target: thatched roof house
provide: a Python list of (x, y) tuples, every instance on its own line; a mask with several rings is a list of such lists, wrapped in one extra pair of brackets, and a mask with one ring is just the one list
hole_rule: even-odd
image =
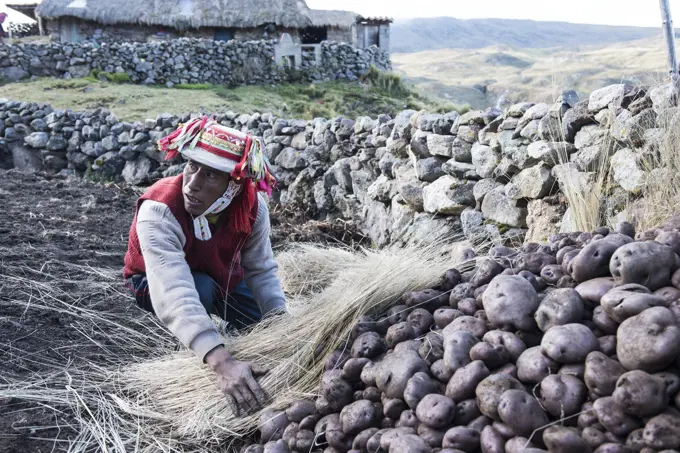
[[(220, 40), (276, 38), (283, 33), (289, 33), (295, 41), (306, 43), (320, 42), (326, 39), (353, 43), (361, 47), (364, 42), (366, 20), (357, 14), (345, 11), (331, 11), (311, 10), (303, 0), (43, 0), (37, 11), (42, 20), (48, 20), (48, 30), (55, 38), (70, 42), (92, 38), (105, 38), (136, 41), (157, 38), (180, 36), (193, 36)], [(382, 34), (379, 29), (383, 25), (383, 43), (378, 39), (371, 43), (387, 49), (389, 35), (388, 31), (390, 20), (384, 19), (372, 24), (378, 37)]]

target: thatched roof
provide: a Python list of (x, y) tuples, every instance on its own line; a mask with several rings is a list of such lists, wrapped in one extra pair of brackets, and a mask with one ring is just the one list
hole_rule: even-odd
[(163, 26), (182, 29), (204, 27), (247, 28), (254, 27), (269, 23), (288, 28), (301, 28), (313, 25), (308, 15), (309, 10), (304, 1), (296, 0), (43, 0), (38, 9), (38, 15), (44, 18), (51, 19), (67, 16), (93, 21), (104, 24), (114, 24), (118, 23)]
[(311, 18), (313, 26), (320, 27), (327, 26), (343, 28), (349, 28), (361, 17), (357, 14), (349, 11), (327, 10), (309, 10), (309, 17)]
[(67, 16), (93, 21), (104, 24), (115, 24), (119, 23), (163, 26), (182, 29), (203, 27), (248, 28), (271, 23), (287, 28), (301, 28), (312, 26), (350, 27), (359, 18), (357, 14), (345, 11), (325, 11), (309, 9), (303, 0), (42, 0), (42, 4), (38, 8), (38, 15), (44, 18), (51, 19)]

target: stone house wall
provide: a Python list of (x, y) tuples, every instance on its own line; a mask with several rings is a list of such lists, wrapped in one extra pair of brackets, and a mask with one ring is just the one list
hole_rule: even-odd
[[(588, 99), (579, 100), (575, 92), (565, 92), (555, 104), (518, 103), (503, 111), (493, 109), (465, 113), (430, 114), (406, 109), (393, 118), (383, 114), (375, 118), (319, 118), (309, 121), (278, 118), (268, 113), (228, 113), (215, 116), (220, 123), (261, 137), (279, 182), (272, 201), (301, 209), (325, 220), (343, 219), (355, 223), (378, 245), (404, 240), (435, 239), (439, 234), (464, 235), (470, 240), (509, 244), (527, 240), (540, 241), (561, 230), (574, 231), (562, 191), (565, 181), (581, 181), (587, 189), (604, 154), (610, 157), (614, 183), (606, 195), (610, 200), (635, 200), (647, 176), (643, 160), (659, 152), (669, 114), (677, 116), (677, 109), (669, 109), (672, 87), (662, 87), (651, 91), (627, 85), (615, 85), (593, 92)], [(157, 149), (157, 141), (189, 118), (165, 115), (132, 123), (121, 122), (105, 108), (89, 112), (56, 111), (49, 106), (0, 99), (0, 168), (40, 169), (77, 174), (88, 173), (141, 185), (182, 171), (181, 158), (167, 163)], [(607, 218), (615, 218), (622, 209), (615, 203), (606, 203)]]

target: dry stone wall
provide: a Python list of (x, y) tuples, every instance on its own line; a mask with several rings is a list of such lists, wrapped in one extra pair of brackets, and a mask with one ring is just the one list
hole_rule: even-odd
[(92, 42), (73, 44), (34, 44), (0, 45), (0, 78), (9, 81), (16, 81), (33, 77), (62, 77), (68, 79), (88, 76), (94, 70), (110, 73), (127, 74), (133, 83), (173, 85), (206, 83), (231, 86), (245, 84), (272, 84), (294, 79), (316, 81), (341, 80), (355, 80), (368, 71), (371, 65), (382, 70), (391, 70), (389, 54), (374, 46), (368, 49), (358, 49), (347, 43), (324, 42), (321, 46), (321, 63), (315, 66), (308, 64), (293, 73), (278, 66), (274, 59), (274, 41), (234, 41), (224, 42), (205, 39), (182, 38), (173, 40), (146, 43), (134, 42), (97, 44)]
[[(557, 231), (573, 229), (561, 187), (567, 181), (588, 187), (603, 153), (609, 155), (617, 187), (611, 187), (610, 198), (616, 200), (635, 197), (646, 176), (642, 160), (658, 151), (664, 131), (659, 125), (667, 110), (670, 93), (666, 86), (649, 92), (643, 88), (615, 84), (595, 92), (587, 99), (579, 100), (574, 92), (565, 92), (553, 105), (524, 103), (514, 105), (504, 111), (493, 110), (438, 114), (406, 110), (394, 116), (300, 120), (278, 118), (268, 113), (243, 114), (229, 113), (215, 116), (218, 122), (262, 137), (280, 182), (273, 201), (306, 210), (319, 218), (353, 220), (379, 246), (396, 240), (430, 239), (441, 233), (462, 233), (472, 240), (492, 240), (500, 244), (523, 240), (543, 240)], [(132, 184), (146, 184), (181, 171), (181, 160), (166, 162), (156, 148), (156, 141), (171, 132), (181, 122), (189, 118), (166, 115), (133, 123), (122, 122), (104, 108), (91, 112), (56, 111), (47, 105), (0, 100), (0, 166), (37, 169), (123, 179)], [(622, 204), (604, 202), (607, 217), (617, 216)]]

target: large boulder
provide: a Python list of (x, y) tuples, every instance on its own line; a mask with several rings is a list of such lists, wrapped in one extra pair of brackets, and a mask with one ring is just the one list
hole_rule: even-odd
[(568, 161), (570, 155), (576, 151), (576, 147), (572, 144), (567, 142), (553, 142), (541, 140), (529, 144), (527, 148), (527, 153), (529, 157), (543, 162), (551, 166), (557, 165)]
[(528, 213), (527, 208), (519, 206), (516, 201), (507, 197), (504, 192), (504, 187), (500, 187), (486, 194), (482, 203), (482, 212), (487, 219), (501, 224), (524, 229), (527, 225), (526, 221)]
[(626, 97), (633, 92), (634, 88), (632, 85), (626, 84), (616, 84), (593, 91), (590, 96), (588, 103), (588, 110), (593, 113), (595, 113), (612, 105), (614, 108), (622, 106)]
[(624, 189), (629, 192), (638, 193), (644, 186), (646, 178), (646, 173), (640, 167), (638, 163), (638, 157), (636, 153), (630, 149), (626, 148), (618, 151), (611, 157), (611, 167), (613, 172), (613, 176), (616, 182)]
[(35, 132), (25, 137), (24, 141), (28, 145), (35, 149), (41, 149), (46, 147), (48, 142), (50, 139), (50, 135), (45, 132)]
[(423, 188), (424, 211), (429, 213), (438, 214), (456, 215), (461, 213), (467, 207), (474, 207), (475, 203), (473, 192), (474, 183), (454, 178), (446, 174), (431, 184)]
[(524, 170), (512, 178), (505, 189), (506, 196), (514, 200), (525, 198), (533, 199), (542, 198), (549, 194), (552, 189), (555, 182), (549, 167), (544, 164), (540, 164)]
[(603, 144), (607, 137), (607, 130), (597, 125), (586, 125), (576, 134), (574, 142), (576, 149), (580, 150), (589, 147), (598, 146)]
[(134, 185), (139, 185), (147, 181), (148, 176), (156, 167), (156, 162), (146, 157), (142, 156), (135, 160), (131, 160), (127, 161), (122, 172), (123, 179), (129, 184)]
[(429, 150), (430, 154), (435, 156), (452, 157), (452, 145), (456, 137), (449, 135), (442, 135), (432, 134), (427, 137), (427, 146)]
[(496, 151), (490, 146), (475, 144), (472, 148), (472, 163), (475, 167), (477, 174), (482, 178), (491, 178), (495, 169), (501, 161), (500, 153)]
[(442, 167), (446, 160), (441, 157), (428, 157), (430, 158), (418, 159), (415, 166), (417, 175), (419, 180), (429, 182), (433, 182), (445, 174), (445, 173)]

